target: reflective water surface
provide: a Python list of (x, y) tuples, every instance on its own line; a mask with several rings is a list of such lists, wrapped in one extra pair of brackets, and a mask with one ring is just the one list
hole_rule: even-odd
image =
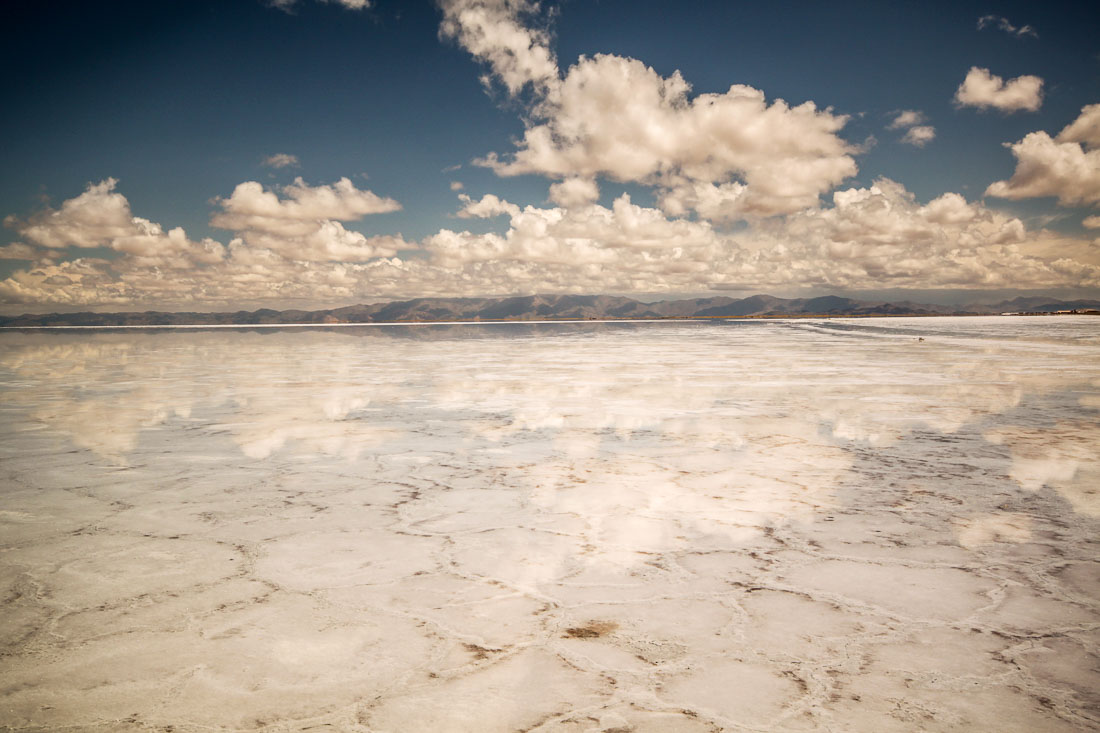
[(406, 326), (318, 329), (0, 332), (0, 654), (0, 728), (44, 730), (653, 731), (773, 730), (976, 731), (1086, 730), (1100, 727), (1100, 321), (1087, 317), (975, 318)]

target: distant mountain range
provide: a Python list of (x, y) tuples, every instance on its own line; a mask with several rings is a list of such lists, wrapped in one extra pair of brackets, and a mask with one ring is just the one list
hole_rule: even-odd
[(1100, 300), (1067, 301), (1040, 297), (1022, 297), (997, 303), (962, 307), (900, 302), (872, 302), (835, 296), (789, 299), (760, 295), (739, 299), (722, 297), (670, 300), (647, 303), (620, 296), (536, 295), (504, 298), (426, 298), (313, 311), (265, 309), (233, 312), (156, 312), (28, 314), (0, 318), (2, 327), (310, 324), (361, 323), (398, 323), (435, 321), (574, 319), (635, 319), (810, 316), (931, 315), (960, 315), (997, 314), (1006, 312), (1049, 313), (1072, 311), (1100, 311)]

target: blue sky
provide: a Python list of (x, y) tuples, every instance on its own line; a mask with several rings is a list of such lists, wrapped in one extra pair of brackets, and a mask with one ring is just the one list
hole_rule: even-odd
[[(498, 295), (540, 292), (606, 292), (648, 297), (711, 294), (917, 294), (937, 300), (980, 300), (1017, 291), (1098, 296), (1100, 286), (1100, 106), (1099, 11), (1074, 4), (984, 3), (800, 3), (772, 6), (706, 2), (451, 0), (445, 2), (189, 0), (175, 2), (13, 3), (2, 11), (5, 113), (0, 118), (0, 215), (7, 217), (0, 241), (0, 307), (9, 312), (69, 309), (317, 307), (430, 295)], [(543, 143), (523, 142), (532, 129), (552, 135)]]

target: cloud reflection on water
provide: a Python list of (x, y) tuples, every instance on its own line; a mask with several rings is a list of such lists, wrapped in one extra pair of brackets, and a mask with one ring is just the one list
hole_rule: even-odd
[[(1086, 715), (1095, 680), (1096, 565), (1093, 561), (1100, 344), (1087, 338), (1093, 320), (1056, 321), (1086, 336), (1036, 340), (1035, 320), (893, 319), (887, 321), (610, 324), (0, 334), (2, 464), (7, 479), (0, 584), (9, 631), (0, 635), (7, 720), (24, 727), (87, 727), (90, 720), (139, 714), (150, 725), (297, 726), (430, 728), (470, 701), (500, 729), (530, 728), (534, 705), (560, 723), (569, 709), (646, 731), (671, 721), (730, 728), (741, 724), (729, 688), (760, 698), (777, 730), (815, 710), (809, 729), (840, 721), (876, 731), (908, 700), (947, 727), (1049, 729), (1055, 713), (1027, 699), (1058, 694), (1058, 709)], [(543, 690), (552, 681), (563, 702), (547, 704)], [(1045, 659), (1078, 659), (1068, 672)]]
[[(514, 456), (533, 451), (524, 471), (533, 501), (547, 508), (557, 502), (586, 514), (615, 513), (628, 506), (641, 517), (645, 507), (706, 505), (708, 492), (731, 492), (721, 503), (781, 521), (825, 508), (852, 463), (846, 451), (852, 446), (891, 447), (921, 431), (952, 435), (967, 426), (992, 424), (985, 437), (1011, 451), (1011, 477), (1027, 490), (1055, 487), (1080, 511), (1095, 513), (1096, 423), (1069, 415), (1053, 424), (1018, 424), (1021, 403), (1076, 390), (1085, 413), (1096, 396), (1096, 376), (1086, 368), (1094, 344), (1076, 342), (1077, 352), (1039, 352), (1006, 338), (981, 340), (981, 331), (953, 335), (951, 319), (896, 319), (880, 330), (846, 322), (775, 324), (604, 324), (401, 327), (305, 331), (7, 333), (0, 364), (9, 375), (8, 404), (26, 409), (25, 417), (108, 459), (125, 464), (151, 430), (226, 433), (246, 459), (358, 459), (407, 451), (459, 451)], [(930, 322), (940, 336), (921, 343), (908, 334)], [(723, 514), (698, 507), (713, 523)], [(639, 519), (635, 535), (646, 533)]]

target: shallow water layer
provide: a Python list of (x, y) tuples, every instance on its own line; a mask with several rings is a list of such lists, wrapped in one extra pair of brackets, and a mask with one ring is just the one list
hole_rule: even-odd
[(305, 330), (7, 332), (0, 334), (0, 727), (13, 730), (670, 731), (1056, 731), (1100, 728), (1100, 318), (1000, 318), (376, 327)]

